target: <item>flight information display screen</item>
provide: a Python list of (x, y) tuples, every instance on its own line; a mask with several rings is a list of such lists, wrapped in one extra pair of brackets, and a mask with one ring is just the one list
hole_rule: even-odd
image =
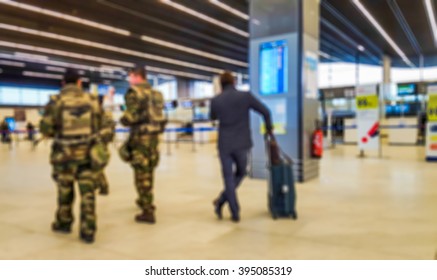
[(398, 85), (398, 96), (402, 96), (415, 95), (417, 92), (416, 88), (416, 84), (408, 84), (404, 85)]
[(268, 42), (260, 45), (260, 94), (265, 96), (279, 94), (283, 94), (288, 92), (288, 48), (287, 43), (284, 39), (280, 41)]

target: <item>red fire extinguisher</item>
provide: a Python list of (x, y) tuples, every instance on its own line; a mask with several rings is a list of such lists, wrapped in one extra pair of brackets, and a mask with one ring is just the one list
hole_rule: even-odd
[(323, 152), (323, 132), (321, 128), (317, 128), (313, 133), (312, 138), (312, 157), (315, 158), (319, 159), (322, 158)]

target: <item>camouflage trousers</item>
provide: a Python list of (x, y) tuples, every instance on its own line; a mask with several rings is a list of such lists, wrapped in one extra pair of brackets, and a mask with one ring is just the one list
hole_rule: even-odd
[(109, 186), (104, 170), (102, 170), (96, 174), (96, 182), (95, 180), (96, 187), (100, 192), (101, 193), (109, 193)]
[(74, 185), (75, 181), (78, 182), (81, 199), (80, 210), (80, 231), (84, 234), (91, 235), (95, 233), (96, 229), (95, 198), (95, 181), (96, 177), (95, 173), (91, 171), (90, 163), (77, 163), (79, 164), (71, 163), (65, 164), (57, 164), (53, 165), (53, 177), (57, 184), (58, 190), (58, 208), (56, 212), (55, 224), (61, 227), (70, 227), (74, 220), (73, 213), (73, 204), (75, 196)]
[(135, 184), (138, 194), (137, 204), (144, 212), (153, 212), (155, 208), (153, 203), (154, 201), (153, 189), (154, 185), (154, 171), (159, 162), (159, 152), (158, 148), (159, 140), (157, 135), (143, 135), (137, 138), (134, 138), (129, 141), (129, 145), (131, 149), (131, 165), (134, 170)]

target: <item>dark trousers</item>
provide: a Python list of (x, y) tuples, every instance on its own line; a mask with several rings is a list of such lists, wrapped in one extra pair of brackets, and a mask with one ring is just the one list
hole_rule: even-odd
[(233, 217), (235, 218), (239, 217), (239, 213), (240, 209), (236, 192), (236, 190), (241, 183), (246, 174), (247, 166), (247, 161), (249, 150), (243, 150), (232, 152), (228, 152), (220, 151), (220, 157), (222, 170), (222, 174), (224, 181), (224, 191), (220, 194), (218, 202), (221, 208), (226, 202), (228, 203)]

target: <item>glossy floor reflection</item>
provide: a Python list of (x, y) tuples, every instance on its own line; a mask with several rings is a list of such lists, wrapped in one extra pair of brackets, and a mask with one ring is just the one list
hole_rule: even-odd
[[(77, 222), (73, 235), (58, 235), (50, 231), (56, 201), (54, 184), (51, 180), (48, 162), (49, 145), (42, 143), (37, 150), (32, 152), (28, 143), (22, 143), (11, 151), (5, 145), (0, 145), (0, 259), (433, 259), (437, 245), (437, 165), (423, 162), (423, 148), (413, 147), (384, 147), (384, 157), (380, 159), (373, 157), (358, 160), (356, 148), (349, 146), (340, 146), (328, 152), (322, 163), (321, 178), (298, 186), (299, 221), (285, 220), (273, 221), (269, 216), (266, 207), (266, 181), (246, 180), (239, 193), (242, 207), (242, 222), (237, 225), (226, 221), (217, 221), (213, 215), (211, 202), (221, 188), (221, 179), (215, 150), (212, 145), (204, 145), (194, 154), (189, 145), (182, 145), (170, 156), (163, 154), (161, 164), (157, 173), (156, 192), (158, 223), (153, 226), (136, 224), (133, 218), (137, 211), (134, 203), (135, 193), (131, 169), (120, 160), (115, 152), (107, 172), (111, 185), (111, 192), (109, 197), (98, 197), (98, 232), (95, 245), (87, 245), (79, 242)], [(78, 206), (76, 202), (76, 217), (78, 217)]]

